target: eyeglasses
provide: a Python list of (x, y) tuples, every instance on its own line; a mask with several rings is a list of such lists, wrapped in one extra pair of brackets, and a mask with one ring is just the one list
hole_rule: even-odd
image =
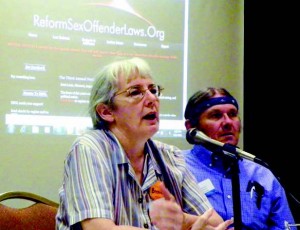
[(161, 86), (153, 84), (154, 85), (149, 85), (147, 89), (145, 89), (142, 87), (138, 85), (129, 87), (129, 88), (125, 90), (115, 94), (114, 97), (115, 97), (121, 94), (126, 93), (128, 97), (129, 97), (135, 100), (142, 100), (144, 97), (147, 91), (149, 90), (149, 92), (157, 97), (161, 96), (161, 93), (163, 89)]
[(295, 227), (300, 226), (300, 224), (289, 224), (286, 220), (285, 223), (285, 230), (291, 230), (291, 227)]

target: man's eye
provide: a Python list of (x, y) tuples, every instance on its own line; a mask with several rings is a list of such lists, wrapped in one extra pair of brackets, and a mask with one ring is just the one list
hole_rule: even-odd
[(210, 117), (212, 118), (216, 118), (217, 119), (223, 116), (221, 115), (223, 114), (217, 113), (213, 113), (213, 115), (212, 113)]
[(239, 116), (237, 115), (239, 114), (235, 111), (228, 113), (228, 116), (232, 118)]

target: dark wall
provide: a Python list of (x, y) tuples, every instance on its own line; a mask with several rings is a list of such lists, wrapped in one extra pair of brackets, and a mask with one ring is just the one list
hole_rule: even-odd
[(290, 194), (300, 200), (300, 151), (300, 134), (299, 129), (300, 118), (298, 110), (299, 101), (298, 78), (299, 59), (297, 51), (299, 47), (296, 34), (298, 30), (297, 20), (293, 17), (293, 8), (297, 10), (297, 7), (290, 4), (288, 6), (283, 4), (283, 2), (277, 3), (272, 2), (264, 3), (258, 0), (245, 0), (245, 22), (244, 79), (244, 147), (245, 151), (250, 152), (268, 163), (275, 175), (279, 177), (282, 184), (285, 188), (288, 195), (290, 205), (297, 223), (300, 223), (300, 204), (295, 201)]

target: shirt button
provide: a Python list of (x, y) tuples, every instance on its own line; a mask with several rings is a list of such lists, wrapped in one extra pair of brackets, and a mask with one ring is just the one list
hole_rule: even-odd
[(227, 198), (230, 199), (231, 199), (231, 195), (227, 195)]
[(149, 227), (149, 226), (146, 222), (144, 225), (144, 228), (148, 229)]

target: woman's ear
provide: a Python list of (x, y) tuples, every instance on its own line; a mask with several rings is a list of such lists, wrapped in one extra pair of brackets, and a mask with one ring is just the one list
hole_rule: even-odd
[(101, 103), (97, 105), (96, 110), (98, 115), (104, 120), (108, 122), (112, 122), (114, 121), (113, 112), (112, 114), (111, 109), (108, 105)]
[(188, 118), (185, 122), (186, 131), (187, 130), (188, 130), (192, 128), (192, 127), (191, 123), (189, 119)]

